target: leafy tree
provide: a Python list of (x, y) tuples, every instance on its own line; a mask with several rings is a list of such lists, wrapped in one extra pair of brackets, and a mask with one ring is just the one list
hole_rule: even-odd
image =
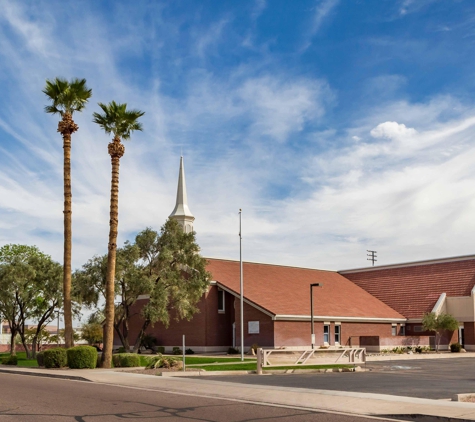
[(426, 331), (431, 331), (435, 332), (436, 338), (436, 350), (438, 353), (441, 338), (444, 332), (448, 331), (452, 332), (458, 329), (459, 325), (458, 321), (450, 314), (443, 313), (437, 314), (432, 312), (430, 313), (426, 313), (423, 317), (422, 323), (423, 327)]
[[(123, 248), (117, 250), (117, 262), (115, 282), (115, 291), (117, 303), (115, 310), (114, 327), (125, 349), (129, 350), (131, 343), (129, 332), (129, 320), (135, 315), (133, 306), (140, 295), (150, 295), (150, 301), (140, 312), (145, 321), (134, 343), (134, 348), (136, 352), (145, 337), (146, 328), (159, 321), (168, 326), (171, 316), (177, 319), (190, 319), (197, 310), (196, 305), (209, 285), (210, 275), (206, 270), (206, 260), (199, 255), (199, 247), (196, 243), (194, 233), (184, 233), (180, 225), (174, 220), (168, 220), (162, 228), (160, 234), (150, 228), (145, 229), (137, 235), (134, 244), (126, 242)], [(96, 304), (106, 285), (106, 256), (102, 257), (94, 257), (85, 264), (82, 269), (74, 274), (76, 285), (81, 287), (83, 293), (77, 293), (86, 299), (82, 302), (92, 307)]]
[(87, 341), (90, 346), (97, 343), (101, 343), (103, 339), (103, 329), (101, 324), (95, 323), (89, 323), (82, 326), (81, 338)]
[[(143, 270), (143, 266), (140, 260), (140, 251), (137, 246), (126, 242), (124, 247), (117, 249), (115, 279), (115, 300), (117, 303), (114, 314), (114, 328), (120, 339), (125, 349), (129, 351), (129, 322), (131, 315), (131, 309), (138, 296), (149, 290), (149, 279)], [(89, 307), (97, 306), (100, 297), (104, 295), (107, 275), (107, 255), (101, 257), (95, 256), (83, 265), (82, 269), (75, 272), (74, 277), (76, 286), (78, 286), (78, 296), (82, 297), (82, 303)], [(101, 322), (104, 320), (99, 318), (94, 322)]]
[(176, 220), (168, 219), (161, 229), (160, 234), (148, 228), (137, 235), (136, 244), (140, 249), (141, 258), (144, 262), (144, 269), (150, 279), (149, 294), (150, 298), (148, 302), (142, 309), (143, 324), (134, 345), (134, 352), (137, 352), (145, 335), (146, 329), (158, 322), (162, 322), (167, 328), (171, 315), (177, 320), (183, 319), (190, 320), (198, 310), (197, 304), (208, 287), (211, 274), (206, 271), (206, 260), (198, 254), (200, 249), (196, 241), (194, 232), (186, 233)]
[(63, 273), (64, 317), (66, 334), (65, 345), (68, 348), (73, 346), (72, 306), (71, 297), (71, 267), (72, 245), (72, 230), (71, 226), (72, 210), (71, 169), (71, 135), (78, 130), (78, 127), (72, 119), (73, 113), (82, 111), (92, 94), (92, 90), (87, 88), (85, 79), (73, 79), (70, 81), (58, 77), (53, 80), (46, 80), (46, 85), (43, 92), (52, 103), (45, 107), (45, 112), (53, 114), (58, 114), (62, 117), (58, 125), (58, 131), (63, 137), (64, 165), (63, 170), (64, 192), (64, 254)]
[[(62, 297), (61, 292), (62, 270), (61, 266), (34, 246), (8, 244), (0, 248), (0, 313), (8, 322), (11, 332), (11, 353), (15, 353), (15, 335), (19, 335), (28, 357), (36, 355), (36, 346), (44, 326), (54, 318), (54, 310), (61, 305)], [(25, 324), (27, 320), (37, 320), (37, 326), (35, 332), (31, 338), (31, 352), (29, 348), (25, 330)]]
[(130, 139), (131, 131), (142, 131), (142, 125), (137, 121), (145, 113), (138, 110), (127, 110), (127, 104), (117, 104), (114, 100), (108, 104), (98, 103), (103, 113), (93, 113), (93, 121), (99, 125), (107, 134), (113, 134), (113, 141), (108, 144), (108, 151), (111, 158), (112, 169), (110, 209), (110, 223), (106, 283), (106, 297), (105, 316), (104, 343), (101, 366), (105, 368), (111, 368), (113, 342), (114, 320), (114, 295), (115, 289), (114, 285), (115, 275), (118, 226), (118, 205), (119, 183), (119, 168), (120, 158), (124, 155), (125, 149), (120, 139)]

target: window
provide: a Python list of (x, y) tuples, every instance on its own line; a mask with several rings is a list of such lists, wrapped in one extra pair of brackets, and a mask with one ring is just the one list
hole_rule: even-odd
[(221, 290), (218, 290), (218, 312), (223, 313), (225, 312), (225, 291)]
[(329, 339), (330, 327), (329, 325), (324, 325), (324, 332), (323, 339), (324, 343), (329, 343)]
[(401, 325), (400, 328), (399, 335), (401, 336), (405, 336), (405, 325)]
[(414, 332), (421, 332), (423, 331), (423, 327), (420, 325), (416, 325), (418, 326), (414, 326)]
[(397, 334), (397, 326), (398, 325), (394, 324), (392, 326), (392, 336), (396, 336)]
[(341, 325), (335, 325), (334, 329), (335, 329), (334, 337), (335, 339), (335, 345), (336, 343), (340, 344), (340, 337), (341, 329)]

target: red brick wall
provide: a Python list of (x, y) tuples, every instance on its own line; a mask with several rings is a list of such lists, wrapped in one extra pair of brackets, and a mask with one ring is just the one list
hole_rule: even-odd
[[(244, 344), (246, 348), (256, 344), (261, 347), (274, 347), (274, 322), (271, 317), (263, 313), (257, 309), (244, 302), (244, 313), (243, 317), (244, 321)], [(240, 347), (240, 300), (236, 297), (234, 302), (235, 306), (236, 332), (236, 347)], [(259, 334), (248, 334), (248, 321), (259, 321)]]
[[(195, 314), (190, 321), (182, 320), (176, 321), (172, 312), (170, 323), (167, 329), (162, 323), (157, 323), (152, 327), (148, 327), (146, 333), (156, 337), (159, 345), (171, 347), (172, 346), (182, 346), (182, 335), (185, 334), (186, 347), (211, 347), (215, 346), (230, 347), (232, 344), (232, 324), (234, 320), (234, 297), (228, 293), (225, 293), (225, 313), (218, 313), (218, 299), (217, 286), (210, 286), (209, 290), (202, 298), (198, 304), (199, 312)], [(130, 320), (129, 329), (129, 341), (132, 346), (134, 344), (143, 322), (140, 312), (142, 308), (147, 302), (147, 300), (138, 300), (134, 306), (131, 313), (134, 314)], [(120, 345), (120, 340), (115, 332), (114, 345)]]
[(469, 296), (471, 290), (475, 284), (475, 260), (461, 261), (383, 269), (378, 269), (352, 273), (343, 273), (342, 275), (367, 291), (403, 315), (408, 318), (422, 318), (423, 314), (432, 310), (441, 293), (445, 292), (449, 296)]
[[(311, 325), (310, 321), (274, 321), (275, 333), (275, 343), (276, 347), (283, 346), (310, 346), (311, 342)], [(379, 336), (384, 337), (391, 336), (391, 323), (358, 323), (342, 322), (340, 332), (340, 345), (353, 346), (359, 346), (359, 340), (360, 336)], [(314, 322), (314, 329), (316, 340), (316, 345), (320, 346), (324, 344), (323, 330), (324, 322)], [(335, 345), (335, 326), (334, 322), (330, 322), (330, 345)]]

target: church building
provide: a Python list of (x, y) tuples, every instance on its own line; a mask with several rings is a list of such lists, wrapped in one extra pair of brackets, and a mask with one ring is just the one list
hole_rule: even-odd
[[(459, 331), (442, 335), (441, 347), (446, 349), (452, 342), (459, 342), (468, 350), (475, 350), (475, 255), (459, 257), (340, 271), (332, 271), (250, 262), (243, 262), (244, 288), (244, 344), (246, 350), (255, 345), (272, 348), (311, 348), (311, 334), (310, 284), (320, 283), (313, 290), (313, 308), (316, 345), (333, 347), (352, 346), (366, 347), (369, 352), (401, 346), (433, 346), (433, 333), (424, 332), (421, 323), (425, 312), (448, 312), (459, 320)], [(186, 335), (186, 347), (198, 352), (217, 352), (240, 347), (240, 262), (231, 260), (208, 258), (208, 270), (212, 275), (210, 286), (198, 305), (199, 310), (190, 321), (171, 321), (167, 329), (160, 322), (147, 329), (147, 334), (153, 335), (167, 351), (182, 344), (182, 335)], [(186, 232), (192, 232), (195, 218), (188, 207), (183, 157), (181, 157), (178, 181), (176, 204), (170, 216), (178, 221)], [(137, 300), (135, 315), (130, 322), (130, 333), (133, 338), (142, 324), (139, 310), (148, 298)]]

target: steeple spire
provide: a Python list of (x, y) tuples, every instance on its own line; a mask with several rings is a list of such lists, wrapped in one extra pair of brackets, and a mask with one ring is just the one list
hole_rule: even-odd
[(188, 204), (185, 177), (183, 157), (182, 155), (180, 158), (180, 165), (178, 182), (176, 202), (175, 208), (169, 217), (176, 219), (183, 228), (186, 233), (193, 231), (193, 222), (195, 218), (189, 209)]

